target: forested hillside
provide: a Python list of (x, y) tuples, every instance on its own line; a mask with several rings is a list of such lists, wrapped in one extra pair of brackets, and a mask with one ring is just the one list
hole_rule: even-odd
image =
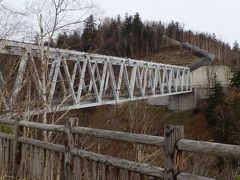
[[(82, 31), (78, 29), (71, 33), (63, 32), (57, 35), (56, 41), (51, 42), (54, 47), (73, 49), (79, 51), (92, 52), (123, 57), (136, 58), (142, 58), (153, 54), (159, 52), (161, 48), (168, 45), (169, 37), (180, 42), (188, 42), (210, 52), (215, 54), (219, 62), (225, 64), (229, 64), (236, 63), (236, 58), (229, 44), (217, 39), (215, 34), (194, 32), (190, 30), (187, 30), (178, 22), (171, 21), (168, 25), (160, 21), (157, 22), (153, 21), (143, 22), (139, 14), (137, 13), (134, 15), (130, 15), (126, 14), (124, 18), (119, 16), (116, 18), (106, 18), (100, 22), (91, 15), (84, 21), (84, 26)], [(237, 42), (234, 47), (238, 46)]]

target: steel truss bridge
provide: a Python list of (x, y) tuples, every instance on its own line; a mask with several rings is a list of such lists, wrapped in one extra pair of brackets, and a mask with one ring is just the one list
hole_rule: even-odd
[(47, 77), (46, 83), (47, 111), (49, 113), (103, 105), (108, 104), (115, 104), (123, 102), (145, 99), (151, 97), (156, 97), (173, 95), (187, 93), (192, 91), (190, 69), (187, 67), (177, 66), (138, 60), (93, 54), (61, 49), (51, 48), (44, 48), (44, 56), (48, 61), (45, 69), (40, 69), (41, 60), (40, 51), (38, 46), (30, 44), (11, 41), (0, 41), (0, 84), (1, 110), (4, 111), (22, 110), (31, 114), (40, 114), (43, 112), (41, 103), (44, 97), (43, 90), (42, 70), (46, 73)]

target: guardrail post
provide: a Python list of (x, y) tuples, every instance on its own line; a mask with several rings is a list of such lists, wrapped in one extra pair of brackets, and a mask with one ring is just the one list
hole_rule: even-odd
[(75, 144), (74, 137), (71, 131), (72, 127), (76, 125), (76, 118), (67, 118), (65, 122), (65, 133), (67, 137), (65, 139), (65, 146), (64, 163), (64, 177), (61, 177), (61, 179), (68, 180), (72, 180), (73, 178), (73, 159), (71, 155), (71, 150), (74, 148)]
[(183, 167), (183, 152), (178, 150), (176, 147), (176, 142), (184, 137), (184, 131), (183, 126), (179, 125), (165, 125), (164, 128), (164, 144), (165, 154), (164, 173), (164, 180), (177, 180), (177, 175), (182, 171)]
[(13, 148), (13, 163), (12, 174), (14, 178), (15, 179), (19, 179), (17, 178), (18, 174), (18, 171), (21, 160), (21, 143), (18, 142), (18, 138), (21, 136), (22, 132), (21, 129), (23, 128), (20, 128), (19, 123), (21, 119), (20, 117), (17, 117), (15, 120), (14, 128), (13, 133), (14, 133)]

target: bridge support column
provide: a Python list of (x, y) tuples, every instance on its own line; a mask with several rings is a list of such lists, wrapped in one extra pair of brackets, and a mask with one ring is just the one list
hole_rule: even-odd
[(192, 110), (193, 109), (196, 107), (197, 99), (195, 93), (196, 92), (192, 92), (190, 93), (182, 94), (170, 96), (169, 99), (169, 104), (168, 108), (169, 110), (178, 111)]

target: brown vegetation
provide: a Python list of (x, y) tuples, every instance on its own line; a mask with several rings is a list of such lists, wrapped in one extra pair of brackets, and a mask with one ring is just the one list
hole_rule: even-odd
[[(163, 124), (184, 124), (185, 138), (201, 140), (213, 141), (214, 137), (214, 129), (207, 127), (207, 122), (203, 113), (190, 111), (182, 112), (170, 112), (165, 108), (157, 106), (150, 106), (143, 101), (141, 102), (136, 102), (128, 103), (116, 106), (103, 106), (96, 108), (71, 112), (66, 116), (77, 116), (80, 120), (78, 125), (96, 128), (116, 130), (120, 131), (138, 133), (163, 136)], [(80, 148), (104, 154), (111, 155), (115, 157), (125, 158), (130, 160), (147, 163), (163, 167), (164, 159), (164, 154), (163, 149), (144, 145), (140, 145), (110, 140), (106, 140), (88, 137), (78, 136), (78, 143)], [(204, 155), (185, 153), (185, 165), (184, 170), (190, 173), (196, 174), (208, 177), (213, 177), (219, 179), (234, 179), (240, 172), (235, 162), (229, 159), (223, 159), (216, 157)]]

